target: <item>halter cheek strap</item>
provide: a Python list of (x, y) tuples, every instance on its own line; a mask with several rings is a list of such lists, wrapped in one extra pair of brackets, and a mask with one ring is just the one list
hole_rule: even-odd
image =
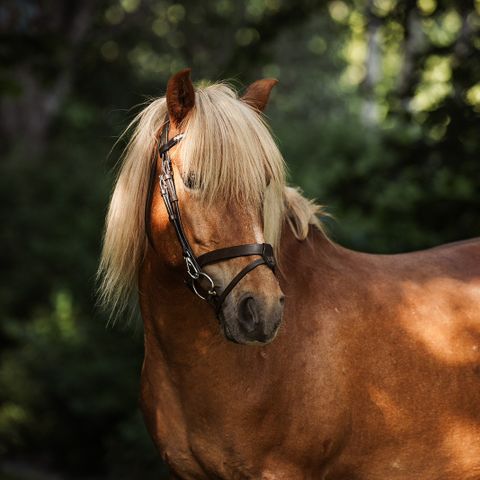
[[(210, 304), (218, 315), (225, 299), (237, 284), (251, 271), (261, 265), (265, 265), (274, 271), (276, 265), (272, 246), (268, 244), (248, 244), (219, 249), (204, 254), (197, 258), (193, 252), (185, 233), (181, 218), (176, 191), (172, 164), (168, 151), (182, 140), (183, 134), (177, 135), (168, 141), (169, 122), (167, 122), (161, 136), (161, 144), (158, 149), (162, 167), (159, 179), (161, 193), (170, 221), (174, 228), (181, 248), (186, 267), (187, 276), (186, 283), (195, 294)], [(204, 271), (203, 267), (223, 261), (244, 256), (256, 256), (260, 257), (249, 264), (238, 273), (221, 292), (210, 276)], [(156, 164), (152, 162), (149, 187), (146, 208), (146, 231), (149, 240), (153, 245), (150, 224), (150, 216), (154, 185)]]

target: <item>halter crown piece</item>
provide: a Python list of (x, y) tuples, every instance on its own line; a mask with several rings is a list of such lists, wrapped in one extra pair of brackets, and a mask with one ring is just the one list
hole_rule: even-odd
[[(185, 134), (179, 134), (168, 141), (169, 123), (168, 119), (161, 135), (161, 144), (158, 149), (161, 160), (161, 172), (159, 179), (161, 194), (168, 213), (170, 222), (174, 228), (183, 253), (187, 273), (186, 284), (197, 296), (206, 301), (213, 307), (217, 316), (225, 299), (242, 278), (255, 268), (264, 264), (274, 272), (276, 264), (272, 246), (266, 243), (260, 244), (247, 244), (214, 250), (202, 255), (197, 258), (193, 252), (185, 233), (182, 223), (176, 191), (173, 170), (169, 150), (180, 142)], [(242, 256), (261, 256), (249, 264), (238, 273), (222, 291), (218, 287), (213, 280), (202, 268), (207, 265)], [(154, 186), (152, 181), (147, 201), (147, 214), (150, 213), (152, 195), (151, 192)], [(153, 162), (150, 178), (154, 180), (155, 176), (155, 162)], [(147, 223), (147, 236), (151, 242), (151, 234), (148, 220)]]

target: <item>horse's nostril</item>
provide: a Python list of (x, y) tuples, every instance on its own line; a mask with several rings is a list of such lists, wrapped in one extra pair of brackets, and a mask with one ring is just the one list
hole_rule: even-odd
[(239, 308), (239, 314), (240, 320), (244, 328), (249, 332), (253, 332), (259, 323), (259, 316), (255, 299), (251, 295), (241, 300)]
[(279, 299), (279, 302), (281, 306), (283, 306), (285, 302), (285, 295), (281, 295)]

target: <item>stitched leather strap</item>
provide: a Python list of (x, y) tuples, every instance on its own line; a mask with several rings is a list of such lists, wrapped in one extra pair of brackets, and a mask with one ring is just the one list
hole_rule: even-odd
[(162, 156), (166, 154), (170, 149), (178, 143), (180, 142), (184, 135), (183, 134), (179, 134), (169, 140), (158, 148), (158, 153)]
[(202, 267), (209, 264), (212, 264), (229, 259), (245, 256), (259, 255), (263, 257), (269, 257), (266, 261), (266, 263), (274, 263), (273, 250), (270, 244), (246, 244), (237, 246), (218, 249), (204, 254), (198, 257), (197, 260), (198, 264)]
[(251, 271), (257, 267), (261, 265), (266, 263), (264, 259), (261, 258), (254, 261), (249, 264), (238, 273), (231, 281), (218, 298), (218, 308), (216, 305), (216, 309), (220, 308), (223, 302), (228, 295), (239, 282), (245, 276)]
[(220, 295), (206, 295), (207, 300), (212, 304), (218, 314), (221, 307), (225, 299), (233, 289), (240, 281), (244, 276), (257, 267), (264, 264), (274, 272), (275, 262), (272, 245), (263, 243), (265, 244), (248, 244), (218, 249), (204, 254), (197, 258), (198, 265), (202, 268), (206, 265), (214, 264), (226, 260), (234, 258), (247, 256), (260, 255), (260, 258), (252, 262), (245, 267), (233, 278)]
[[(207, 301), (215, 310), (217, 316), (225, 299), (242, 278), (258, 266), (264, 264), (274, 271), (275, 261), (272, 245), (268, 244), (248, 244), (214, 250), (197, 258), (194, 253), (187, 239), (182, 223), (176, 190), (171, 159), (168, 154), (169, 150), (183, 138), (183, 134), (178, 135), (168, 141), (168, 118), (166, 118), (165, 125), (161, 137), (161, 144), (158, 149), (162, 164), (161, 173), (159, 179), (161, 194), (171, 222), (175, 230), (177, 238), (182, 249), (188, 275), (186, 283), (199, 297)], [(234, 258), (255, 255), (262, 257), (247, 265), (235, 276), (221, 293), (217, 291), (213, 281), (206, 272), (202, 270), (203, 266)], [(153, 246), (150, 221), (151, 208), (156, 170), (156, 159), (154, 158), (151, 166), (145, 213), (145, 221), (146, 233), (149, 241)], [(205, 284), (201, 286), (202, 280), (211, 283), (210, 287), (205, 288)]]

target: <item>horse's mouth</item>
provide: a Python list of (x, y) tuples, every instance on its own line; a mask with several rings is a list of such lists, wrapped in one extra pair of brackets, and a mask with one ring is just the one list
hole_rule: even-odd
[(231, 327), (225, 319), (223, 312), (220, 312), (218, 316), (221, 328), (226, 339), (229, 341), (239, 345), (263, 346), (269, 344), (276, 338), (281, 323), (280, 321), (274, 330), (272, 335), (262, 335), (257, 338), (248, 338), (239, 331), (237, 335), (233, 334)]
[(223, 317), (223, 314), (222, 317), (221, 321), (224, 335), (226, 339), (232, 342), (237, 344), (241, 344), (241, 342), (237, 340), (231, 332), (229, 327), (227, 323)]

